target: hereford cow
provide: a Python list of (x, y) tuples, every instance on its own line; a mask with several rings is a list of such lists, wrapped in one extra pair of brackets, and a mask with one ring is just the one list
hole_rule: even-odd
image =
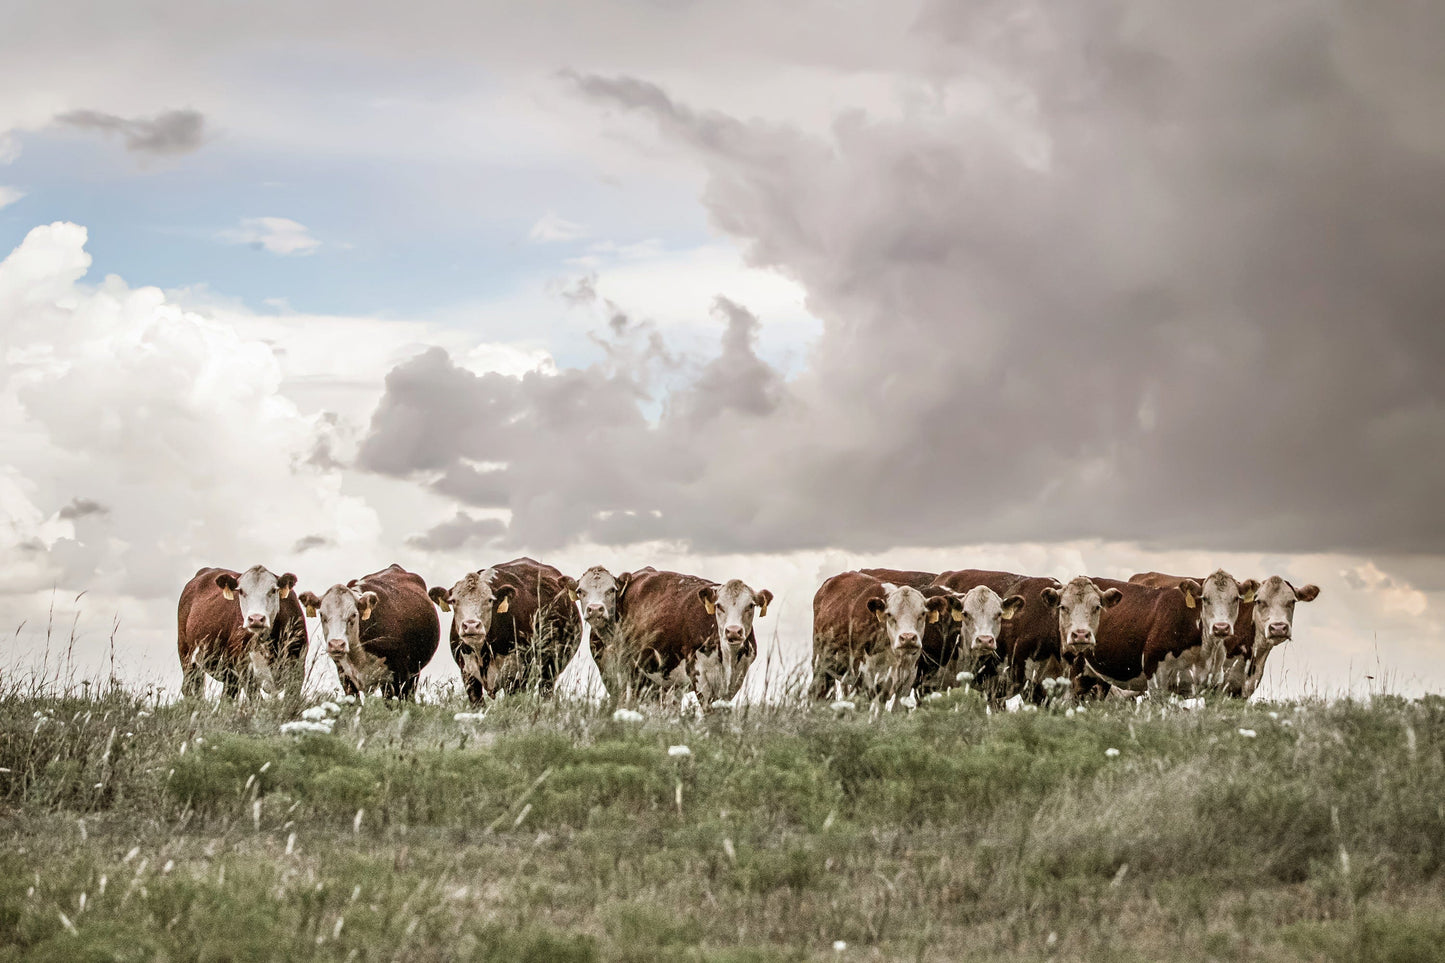
[(242, 573), (214, 567), (200, 569), (183, 588), (178, 607), (178, 651), (183, 673), (183, 695), (194, 698), (202, 696), (207, 673), (221, 682), (226, 698), (236, 698), (242, 690), (253, 696), (258, 687), (269, 694), (281, 690), (299, 692), (308, 640), (304, 616), (293, 591), (297, 576), (288, 573), (278, 577), (259, 564)]
[(567, 578), (552, 566), (524, 557), (468, 574), (449, 589), (437, 585), (430, 590), (430, 597), (443, 612), (451, 612), (450, 647), (469, 697), (474, 703), (500, 692), (516, 692), (535, 685), (542, 694), (550, 693), (554, 682), (576, 642), (580, 624), (565, 589)]
[[(1004, 697), (1020, 691), (1036, 702), (1044, 695), (1043, 680), (1063, 676), (1067, 670), (1060, 655), (1059, 635), (1055, 608), (1041, 595), (1046, 588), (1063, 588), (1057, 580), (989, 570), (956, 570), (940, 574), (933, 584), (958, 593), (966, 593), (980, 586), (988, 587), (1004, 600), (1017, 595), (1023, 599), (1023, 606), (1001, 625), (996, 645), (1004, 673), (994, 693)], [(988, 676), (986, 671), (980, 681), (988, 687)]]
[(703, 704), (734, 697), (758, 651), (752, 623), (755, 615), (765, 615), (773, 596), (769, 590), (755, 591), (736, 578), (722, 585), (694, 576), (648, 568), (614, 577), (604, 569), (595, 566), (570, 588), (592, 629), (593, 651), (606, 679), (619, 691), (651, 687), (691, 687)]
[(926, 598), (918, 589), (886, 582), (858, 571), (833, 575), (818, 589), (813, 602), (813, 698), (824, 698), (836, 690), (846, 694), (858, 685), (874, 698), (892, 699), (908, 694), (915, 687), (917, 667), (927, 624), (937, 621), (957, 604), (951, 594)]
[(1249, 648), (1229, 666), (1225, 679), (1225, 691), (1232, 695), (1247, 699), (1252, 696), (1262, 679), (1265, 663), (1271, 651), (1291, 638), (1295, 603), (1313, 601), (1320, 593), (1319, 586), (1307, 584), (1298, 588), (1279, 576), (1272, 576), (1261, 582), (1251, 605), (1243, 606), (1236, 632), (1249, 638)]
[(1076, 694), (1082, 695), (1111, 685), (1142, 692), (1151, 680), (1183, 692), (1193, 691), (1192, 667), (1199, 656), (1202, 641), (1198, 599), (1202, 590), (1198, 582), (1188, 578), (1175, 588), (1157, 589), (1129, 582), (1079, 576), (1061, 590), (1045, 590), (1046, 599), (1057, 604), (1061, 647), (1069, 664)]
[(1172, 589), (1197, 580), (1202, 587), (1198, 601), (1201, 632), (1201, 648), (1196, 652), (1192, 650), (1165, 668), (1167, 678), (1163, 681), (1173, 690), (1227, 687), (1226, 679), (1233, 671), (1231, 667), (1247, 661), (1252, 645), (1252, 620), (1248, 639), (1242, 636), (1239, 627), (1253, 603), (1259, 583), (1251, 578), (1241, 583), (1221, 569), (1207, 577), (1198, 580), (1155, 572), (1135, 574), (1128, 579), (1132, 583), (1156, 589)]
[(429, 598), (423, 578), (394, 564), (383, 570), (330, 588), (320, 597), (309, 591), (300, 596), (309, 616), (320, 617), (322, 635), (344, 691), (349, 695), (362, 695), (378, 689), (384, 698), (414, 698), (419, 673), (434, 655), (439, 643), (439, 620)]

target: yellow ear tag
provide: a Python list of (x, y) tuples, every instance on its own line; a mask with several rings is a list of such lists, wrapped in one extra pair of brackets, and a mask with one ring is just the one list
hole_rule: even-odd
[(764, 617), (767, 615), (768, 607), (768, 602), (763, 602), (759, 604), (758, 617)]
[(706, 612), (710, 615), (715, 614), (715, 604), (711, 601), (707, 599), (703, 599)]
[(280, 598), (284, 599), (289, 597), (291, 590), (289, 586), (281, 586), (279, 594)]
[(937, 610), (930, 610), (927, 622), (928, 621), (930, 624), (939, 622), (939, 614)]
[(1241, 597), (1241, 602), (1246, 603), (1253, 603), (1257, 597), (1255, 591), (1251, 591)]
[(510, 597), (503, 599), (501, 603), (497, 607), (495, 611), (498, 613), (506, 613), (509, 607)]
[(234, 600), (235, 598), (234, 594), (230, 588), (223, 588), (223, 597), (227, 600)]
[(1185, 591), (1186, 607), (1193, 610), (1196, 606), (1196, 601), (1192, 593)]

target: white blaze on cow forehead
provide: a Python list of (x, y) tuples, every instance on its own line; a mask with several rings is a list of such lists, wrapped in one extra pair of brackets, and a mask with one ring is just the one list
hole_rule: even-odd
[(283, 586), (277, 576), (262, 565), (255, 565), (243, 572), (235, 581), (235, 587), (226, 591), (237, 601), (241, 613), (243, 626), (252, 631), (269, 631), (280, 611), (280, 601), (289, 591), (289, 583)]

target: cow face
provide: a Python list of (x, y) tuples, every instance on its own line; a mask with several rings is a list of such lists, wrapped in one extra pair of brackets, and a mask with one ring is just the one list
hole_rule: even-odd
[(914, 588), (883, 583), (884, 596), (868, 599), (867, 606), (884, 628), (889, 649), (896, 653), (916, 659), (921, 651), (923, 635), (927, 624), (938, 620), (953, 604), (948, 596), (926, 597)]
[(617, 623), (618, 617), (618, 602), (623, 594), (631, 576), (625, 572), (615, 577), (602, 566), (594, 566), (586, 571), (579, 581), (567, 580), (566, 587), (572, 599), (577, 605), (582, 616), (591, 626), (594, 632), (600, 633)]
[(335, 584), (319, 598), (312, 593), (303, 593), (300, 599), (310, 616), (319, 616), (321, 633), (327, 651), (348, 691), (365, 692), (380, 679), (371, 678), (373, 665), (378, 660), (364, 651), (361, 641), (362, 624), (372, 618), (378, 599), (375, 592), (361, 590), (353, 585)]
[(1025, 599), (1017, 594), (1002, 600), (996, 592), (986, 586), (977, 586), (962, 596), (959, 616), (961, 623), (960, 643), (966, 651), (975, 656), (996, 655), (1003, 622), (1012, 618), (1022, 609)]
[(717, 628), (725, 688), (732, 689), (732, 669), (739, 652), (753, 632), (754, 615), (765, 616), (773, 597), (769, 590), (754, 591), (741, 580), (734, 579), (721, 586), (705, 586), (699, 589), (698, 595), (707, 612), (714, 616)]
[(1096, 644), (1098, 627), (1103, 610), (1117, 604), (1124, 596), (1117, 588), (1101, 589), (1087, 576), (1078, 576), (1060, 590), (1053, 587), (1043, 588), (1041, 595), (1045, 602), (1058, 608), (1058, 618), (1062, 651), (1066, 657), (1092, 654)]
[(1233, 632), (1238, 618), (1241, 603), (1253, 600), (1260, 583), (1252, 579), (1240, 583), (1232, 576), (1220, 569), (1207, 578), (1196, 592), (1193, 580), (1186, 579), (1180, 586), (1186, 597), (1186, 604), (1195, 603), (1199, 609), (1203, 641), (1227, 639)]
[(1254, 602), (1253, 618), (1255, 627), (1254, 657), (1258, 662), (1269, 649), (1291, 638), (1295, 603), (1313, 601), (1321, 590), (1311, 583), (1296, 590), (1289, 582), (1278, 576), (1272, 576), (1264, 581), (1257, 590)]
[(508, 613), (515, 590), (512, 586), (503, 585), (493, 589), (490, 583), (495, 573), (489, 569), (468, 574), (449, 590), (438, 586), (429, 590), (429, 595), (442, 611), (452, 613), (461, 671), (464, 678), (483, 684), (483, 666), (487, 661), (484, 656), (495, 615)]
[(277, 687), (273, 662), (273, 648), (268, 642), (280, 613), (281, 600), (289, 596), (297, 581), (295, 574), (286, 573), (278, 577), (263, 566), (257, 565), (248, 569), (237, 578), (227, 573), (218, 574), (215, 581), (226, 599), (235, 601), (239, 608), (241, 625), (247, 634), (247, 654), (256, 679), (264, 691), (271, 694)]

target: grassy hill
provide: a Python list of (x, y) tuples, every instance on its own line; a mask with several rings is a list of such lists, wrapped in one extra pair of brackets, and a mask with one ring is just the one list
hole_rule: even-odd
[(652, 705), (639, 723), (523, 697), (494, 704), (481, 720), (455, 720), (466, 704), (342, 706), (333, 734), (282, 735), (300, 706), (158, 704), (147, 695), (115, 690), (88, 699), (9, 692), (0, 704), (0, 960), (296, 960), (697, 961), (1046, 959), (1441, 960), (1445, 952), (1445, 698), (1275, 705), (1225, 702), (1190, 711), (1159, 704), (1090, 706), (1087, 712), (988, 713), (975, 693), (959, 693), (893, 716), (801, 707), (715, 713), (696, 721)]

